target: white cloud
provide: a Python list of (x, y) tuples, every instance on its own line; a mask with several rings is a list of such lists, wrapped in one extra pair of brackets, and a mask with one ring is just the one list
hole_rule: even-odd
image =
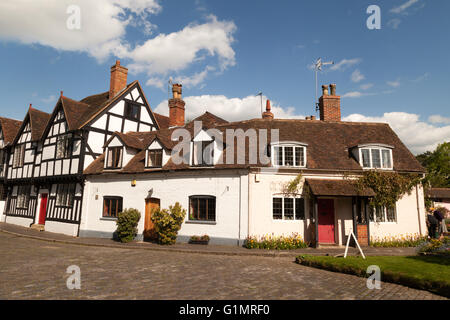
[(215, 16), (210, 15), (207, 22), (203, 24), (190, 24), (180, 31), (167, 34), (160, 34), (154, 38), (148, 40), (143, 44), (136, 47), (126, 53), (127, 57), (134, 61), (129, 67), (131, 71), (138, 72), (144, 71), (150, 75), (157, 74), (166, 75), (170, 72), (177, 72), (185, 69), (193, 63), (201, 59), (201, 54), (206, 52), (209, 56), (217, 56), (220, 70), (225, 70), (226, 68), (235, 64), (235, 53), (231, 45), (234, 40), (232, 35), (236, 29), (234, 22), (222, 21), (218, 21)]
[[(260, 96), (248, 96), (244, 98), (231, 98), (221, 95), (204, 95), (200, 96), (191, 96), (183, 98), (186, 104), (185, 108), (186, 112), (186, 118), (191, 120), (207, 111), (208, 111), (228, 121), (234, 121), (252, 119), (261, 117), (261, 100)], [(297, 114), (294, 107), (282, 107), (275, 101), (271, 101), (272, 111), (275, 118), (283, 119), (288, 118), (305, 118), (305, 116)], [(168, 104), (167, 100), (163, 100), (154, 110), (156, 112), (164, 115), (168, 115)], [(265, 106), (267, 97), (263, 96), (263, 111), (265, 111)]]
[(357, 91), (351, 91), (353, 92), (344, 93), (346, 94), (342, 95), (342, 98), (358, 98), (363, 96), (364, 94), (364, 93)]
[(352, 74), (351, 76), (351, 80), (356, 83), (357, 83), (365, 79), (365, 76), (362, 74), (361, 73), (357, 68)]
[(398, 28), (402, 21), (399, 19), (398, 18), (394, 18), (394, 19), (389, 20), (387, 24), (389, 26), (393, 28), (394, 29), (398, 29)]
[(430, 122), (436, 124), (440, 123), (441, 124), (450, 124), (450, 117), (445, 117), (438, 115), (433, 115), (428, 118), (429, 123)]
[[(147, 38), (157, 27), (148, 20), (149, 16), (160, 12), (162, 8), (158, 0), (79, 0), (75, 2), (80, 8), (81, 28), (72, 30), (67, 28), (67, 21), (71, 15), (66, 12), (67, 8), (74, 4), (73, 0), (1, 0), (0, 5), (0, 40), (13, 41), (28, 45), (35, 44), (52, 47), (57, 50), (84, 52), (101, 62), (105, 62), (111, 55), (132, 60), (128, 65), (131, 73), (144, 72), (148, 77), (148, 84), (160, 87), (162, 79), (167, 79), (169, 74), (185, 78), (192, 85), (205, 79), (206, 73), (196, 74), (199, 69), (207, 70), (207, 65), (212, 65), (221, 71), (235, 64), (235, 53), (231, 45), (236, 27), (234, 23), (229, 21), (220, 21), (213, 15), (207, 16), (204, 24), (192, 23), (180, 30), (167, 34), (159, 34), (151, 38)], [(127, 29), (131, 25), (143, 32), (146, 37), (143, 43), (135, 44), (127, 41)], [(193, 71), (186, 70), (194, 64), (199, 68)], [(217, 61), (201, 61), (208, 56)]]
[(401, 84), (399, 79), (398, 79), (394, 81), (387, 81), (386, 83), (390, 86), (396, 88), (400, 86)]
[(420, 0), (408, 0), (408, 1), (397, 7), (392, 8), (390, 11), (392, 13), (400, 14), (405, 12), (405, 10), (406, 10), (413, 5), (419, 1)]
[(330, 70), (335, 71), (340, 70), (344, 70), (349, 67), (360, 63), (363, 60), (359, 58), (355, 58), (353, 59), (344, 59), (337, 63), (333, 65), (330, 69)]
[(372, 83), (366, 83), (368, 84), (363, 84), (359, 87), (363, 90), (367, 90), (373, 87), (375, 85)]
[(55, 102), (56, 104), (56, 100), (57, 100), (55, 95), (51, 95), (46, 98), (42, 98), (41, 101), (47, 104), (51, 102)]
[(417, 154), (433, 150), (437, 147), (437, 145), (446, 141), (450, 141), (450, 125), (439, 127), (419, 120), (419, 115), (402, 112), (392, 112), (390, 113), (385, 113), (380, 117), (369, 117), (359, 114), (352, 114), (343, 118), (343, 121), (366, 122), (379, 122), (388, 123), (391, 127), (410, 150), (415, 154)]
[(412, 80), (411, 81), (411, 82), (415, 82), (415, 83), (423, 81), (429, 78), (430, 74), (431, 73), (427, 72), (422, 75)]

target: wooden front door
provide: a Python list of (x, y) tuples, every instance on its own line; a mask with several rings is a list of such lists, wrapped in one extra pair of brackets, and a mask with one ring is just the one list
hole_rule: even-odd
[(328, 244), (335, 244), (335, 232), (334, 209), (334, 199), (318, 199), (318, 229), (319, 243)]
[(145, 216), (144, 235), (144, 239), (149, 240), (153, 240), (156, 238), (156, 234), (154, 230), (154, 225), (152, 221), (151, 220), (152, 213), (156, 210), (160, 208), (160, 199), (152, 198), (148, 198), (147, 200), (146, 198)]
[(42, 193), (40, 197), (41, 197), (39, 213), (39, 219), (38, 224), (43, 225), (45, 224), (46, 213), (47, 205), (48, 194), (46, 193)]

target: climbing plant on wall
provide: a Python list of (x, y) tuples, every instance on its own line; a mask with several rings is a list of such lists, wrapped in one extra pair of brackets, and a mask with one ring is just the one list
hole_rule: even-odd
[(380, 206), (391, 207), (405, 194), (411, 194), (413, 187), (421, 182), (421, 177), (416, 174), (402, 174), (395, 172), (388, 172), (377, 170), (372, 170), (368, 171), (365, 171), (361, 177), (355, 181), (358, 189), (361, 190), (368, 187), (374, 191), (376, 195), (371, 198), (369, 204), (373, 207)]

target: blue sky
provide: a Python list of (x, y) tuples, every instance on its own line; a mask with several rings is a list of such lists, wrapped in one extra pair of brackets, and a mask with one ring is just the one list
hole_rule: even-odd
[[(61, 89), (68, 98), (80, 99), (91, 94), (107, 91), (109, 87), (109, 68), (117, 58), (130, 69), (128, 80), (139, 80), (153, 109), (162, 113), (167, 113), (167, 82), (170, 77), (182, 83), (188, 118), (208, 110), (230, 120), (244, 119), (258, 116), (260, 104), (256, 94), (260, 91), (273, 102), (275, 117), (301, 117), (314, 114), (314, 74), (310, 66), (317, 57), (335, 61), (335, 66), (326, 66), (319, 76), (319, 84), (337, 83), (344, 121), (387, 121), (415, 154), (431, 149), (441, 142), (450, 140), (450, 101), (447, 97), (450, 87), (450, 63), (448, 59), (450, 43), (446, 34), (450, 27), (450, 2), (444, 0), (338, 1), (274, 1), (138, 0), (46, 0), (3, 0), (0, 5), (0, 58), (1, 64), (0, 91), (2, 95), (1, 116), (23, 119), (30, 102), (37, 108), (50, 113), (56, 102)], [(376, 4), (381, 8), (381, 30), (369, 30), (366, 25), (368, 6)], [(81, 28), (71, 30), (65, 25), (72, 14), (65, 11), (74, 4), (80, 8)]]

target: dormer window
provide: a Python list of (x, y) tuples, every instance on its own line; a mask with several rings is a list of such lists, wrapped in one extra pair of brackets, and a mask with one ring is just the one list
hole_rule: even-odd
[(193, 165), (198, 166), (211, 166), (215, 163), (213, 163), (214, 159), (214, 141), (194, 141), (193, 144), (193, 157), (192, 161)]
[(139, 119), (140, 115), (140, 109), (141, 109), (140, 105), (130, 102), (126, 101), (125, 104), (125, 109), (124, 116), (129, 119), (134, 120), (135, 120)]
[(291, 143), (289, 144), (282, 144), (273, 146), (272, 159), (273, 166), (303, 167), (307, 166), (306, 165), (306, 147), (301, 145)]
[(365, 169), (384, 169), (388, 170), (393, 169), (392, 153), (392, 149), (390, 148), (375, 146), (366, 146), (364, 147), (360, 147), (360, 165)]
[(110, 147), (108, 148), (107, 157), (107, 164), (106, 168), (109, 169), (114, 169), (121, 168), (122, 166), (122, 159), (123, 147)]
[(148, 150), (147, 157), (147, 167), (157, 168), (162, 166), (163, 150), (161, 149), (157, 149), (159, 150)]

